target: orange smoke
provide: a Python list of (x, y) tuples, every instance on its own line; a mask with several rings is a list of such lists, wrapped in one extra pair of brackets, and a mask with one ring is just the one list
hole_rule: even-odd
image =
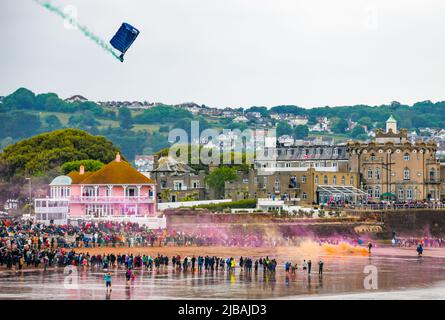
[(361, 247), (356, 247), (351, 245), (344, 242), (342, 242), (337, 245), (327, 244), (323, 244), (322, 247), (325, 253), (333, 255), (368, 255), (368, 251), (367, 248)]

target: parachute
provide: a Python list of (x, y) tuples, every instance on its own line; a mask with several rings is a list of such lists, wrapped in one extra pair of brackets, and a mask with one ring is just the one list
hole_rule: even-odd
[(131, 46), (135, 40), (138, 36), (140, 32), (139, 30), (127, 23), (123, 23), (117, 32), (113, 37), (109, 43), (116, 49), (121, 52), (120, 61), (123, 62), (125, 53)]

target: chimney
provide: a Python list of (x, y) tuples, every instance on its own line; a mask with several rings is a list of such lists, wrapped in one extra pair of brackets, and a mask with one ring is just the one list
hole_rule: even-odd
[(84, 165), (80, 165), (79, 174), (82, 175), (86, 172), (85, 171)]
[(119, 151), (116, 156), (115, 162), (116, 161), (117, 162), (121, 162), (121, 157)]

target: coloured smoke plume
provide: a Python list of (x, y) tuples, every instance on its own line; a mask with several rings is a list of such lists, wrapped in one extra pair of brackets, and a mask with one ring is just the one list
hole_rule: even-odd
[(334, 255), (368, 255), (368, 249), (364, 247), (357, 246), (353, 246), (345, 242), (341, 242), (337, 245), (326, 243), (325, 242), (322, 246), (323, 251), (327, 254)]
[(75, 27), (82, 32), (82, 34), (94, 42), (103, 49), (113, 55), (116, 59), (120, 60), (119, 55), (115, 53), (110, 45), (99, 37), (93, 33), (85, 26), (81, 24), (71, 16), (65, 13), (59, 8), (53, 5), (50, 1), (40, 0), (33, 0), (38, 4), (51, 12), (68, 21), (71, 25)]
[(353, 255), (367, 255), (368, 253), (367, 249), (363, 247), (355, 247), (351, 245), (344, 242), (337, 244), (327, 244), (329, 243), (320, 244), (320, 243), (310, 239), (303, 239), (297, 246), (288, 248), (292, 251), (287, 250), (288, 251), (289, 259), (296, 255), (301, 259), (315, 259), (321, 256), (328, 255), (338, 256)]

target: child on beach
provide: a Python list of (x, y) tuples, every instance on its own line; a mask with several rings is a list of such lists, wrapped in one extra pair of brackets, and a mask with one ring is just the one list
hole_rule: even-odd
[(302, 264), (303, 271), (305, 271), (306, 270), (308, 265), (307, 264), (306, 260), (304, 260)]
[(108, 271), (105, 275), (105, 280), (107, 292), (110, 291), (112, 291), (111, 286), (111, 273), (109, 272)]

